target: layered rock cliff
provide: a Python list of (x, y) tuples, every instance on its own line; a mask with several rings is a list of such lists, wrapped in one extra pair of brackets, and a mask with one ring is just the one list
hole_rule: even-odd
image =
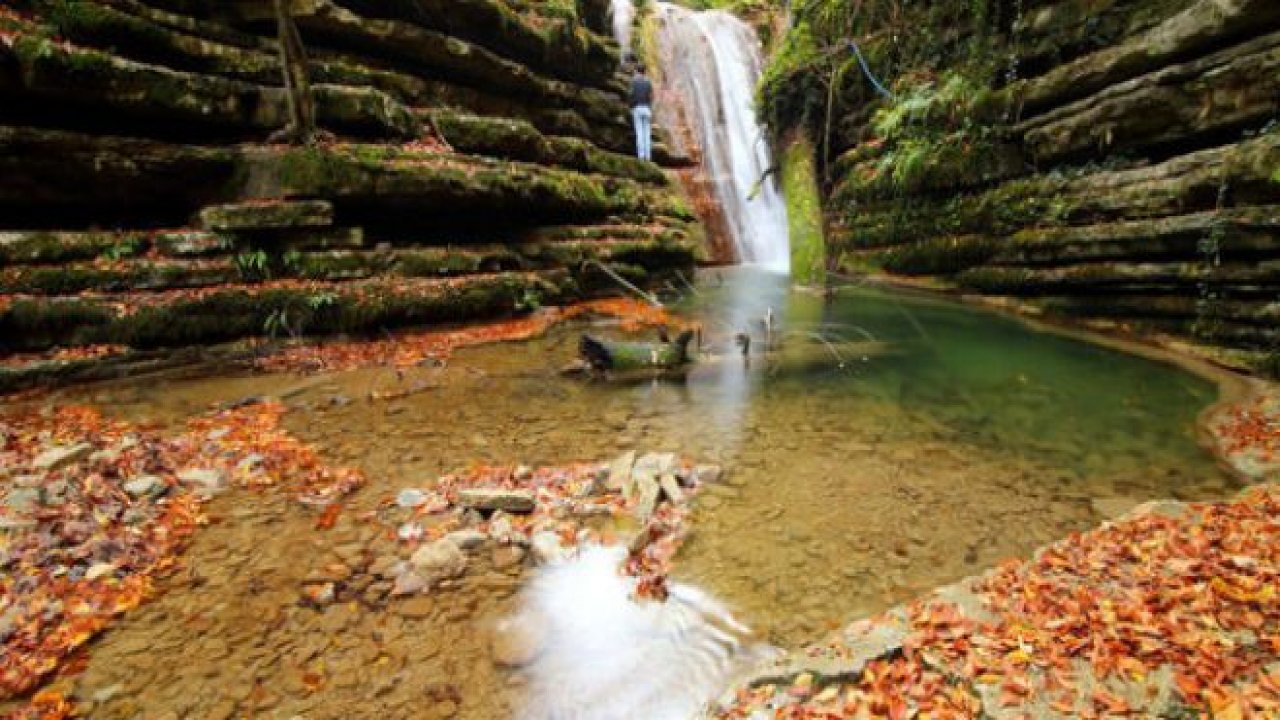
[(895, 275), (984, 295), (1023, 309), (1200, 346), (1218, 359), (1277, 372), (1280, 329), (1280, 6), (1268, 0), (977, 0), (971, 3), (821, 3), (801, 9), (765, 84), (766, 111), (776, 127), (803, 125), (820, 138), (835, 263), (848, 270)]
[(521, 0), (295, 0), (290, 7), (306, 48), (319, 126), (336, 138), (308, 147), (265, 144), (289, 119), (271, 2), (255, 0), (27, 0), (0, 7), (0, 354), (99, 344), (145, 348), (207, 343), (254, 335), (364, 331), (512, 313), (617, 288), (600, 267), (641, 283), (692, 265), (698, 230), (680, 195), (657, 164), (635, 160), (616, 46), (607, 37), (605, 1), (532, 3)]

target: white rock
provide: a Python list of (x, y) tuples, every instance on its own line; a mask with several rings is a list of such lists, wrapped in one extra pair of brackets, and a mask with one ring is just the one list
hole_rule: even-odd
[(489, 536), (485, 533), (479, 531), (467, 529), (468, 530), (460, 530), (448, 533), (445, 538), (456, 545), (460, 550), (471, 550), (480, 547), (487, 541)]
[(33, 466), (37, 469), (45, 471), (54, 471), (86, 458), (94, 451), (93, 446), (87, 443), (78, 443), (73, 445), (53, 447), (43, 452), (33, 460)]
[(536, 505), (534, 494), (527, 490), (499, 488), (468, 488), (460, 491), (458, 495), (459, 504), (464, 507), (479, 510), (500, 510), (513, 513), (528, 513), (533, 511)]
[(116, 571), (116, 565), (109, 563), (96, 563), (88, 568), (84, 576), (85, 580), (92, 581), (98, 579)]
[(692, 474), (694, 481), (698, 484), (715, 483), (721, 479), (723, 472), (721, 466), (712, 464), (702, 464), (695, 467)]
[(224, 472), (218, 469), (206, 468), (185, 469), (177, 474), (177, 479), (183, 484), (193, 486), (201, 492), (208, 494), (220, 492), (226, 488), (227, 480)]
[(426, 502), (426, 495), (422, 490), (411, 488), (407, 488), (401, 490), (398, 494), (396, 500), (397, 505), (402, 508), (415, 508), (420, 506)]
[(152, 475), (143, 475), (135, 478), (123, 484), (123, 488), (131, 497), (136, 498), (158, 494), (166, 487), (162, 478)]
[(464, 573), (466, 568), (466, 555), (451, 541), (443, 538), (419, 548), (412, 556), (410, 562), (414, 569), (430, 586), (442, 580), (458, 577)]

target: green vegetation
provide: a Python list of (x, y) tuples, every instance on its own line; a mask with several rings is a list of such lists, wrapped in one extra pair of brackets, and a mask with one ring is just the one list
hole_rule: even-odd
[(825, 281), (826, 258), (822, 206), (813, 158), (815, 152), (812, 143), (801, 133), (797, 133), (784, 146), (782, 154), (782, 190), (786, 200), (791, 251), (791, 265), (793, 278), (802, 284), (819, 285)]

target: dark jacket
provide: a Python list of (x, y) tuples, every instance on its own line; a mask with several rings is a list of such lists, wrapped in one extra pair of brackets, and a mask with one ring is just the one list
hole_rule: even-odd
[(652, 105), (652, 99), (653, 89), (652, 84), (648, 77), (641, 75), (635, 75), (631, 81), (630, 94), (630, 106), (633, 108), (640, 106), (644, 106), (648, 107)]

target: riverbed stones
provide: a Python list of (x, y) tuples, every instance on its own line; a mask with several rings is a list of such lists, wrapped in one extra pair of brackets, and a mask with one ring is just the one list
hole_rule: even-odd
[(531, 513), (537, 504), (533, 493), (527, 490), (500, 488), (469, 488), (458, 492), (458, 501), (461, 506), (482, 511), (495, 511), (499, 510), (511, 513)]
[(44, 451), (33, 460), (32, 464), (35, 469), (48, 472), (56, 471), (84, 459), (90, 455), (94, 449), (93, 445), (86, 443), (78, 443), (73, 445), (55, 446)]
[(126, 482), (122, 486), (126, 493), (135, 499), (155, 496), (163, 493), (167, 488), (163, 479), (154, 475), (142, 475)]
[(180, 471), (177, 476), (179, 482), (192, 487), (203, 494), (211, 495), (226, 489), (227, 483), (226, 475), (222, 470), (211, 468), (191, 468)]
[(499, 622), (494, 631), (491, 642), (491, 646), (494, 662), (501, 667), (516, 668), (524, 666), (535, 660), (545, 647), (547, 636), (546, 620), (540, 614), (533, 612), (525, 612), (516, 616)]

